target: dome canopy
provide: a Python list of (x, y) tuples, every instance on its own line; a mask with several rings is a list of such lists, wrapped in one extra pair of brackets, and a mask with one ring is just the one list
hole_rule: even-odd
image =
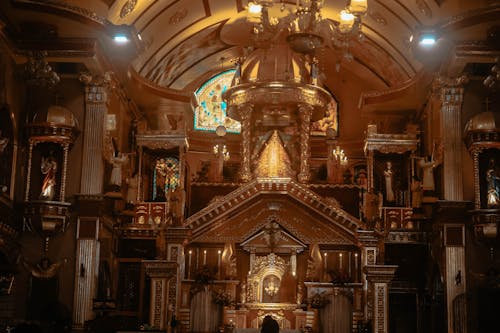
[(78, 123), (73, 113), (66, 108), (58, 105), (51, 105), (46, 109), (37, 112), (33, 118), (33, 124), (42, 123), (51, 123), (55, 125), (73, 127), (78, 127)]
[(471, 131), (499, 131), (500, 129), (499, 124), (500, 126), (500, 113), (488, 111), (486, 112), (482, 112), (471, 117), (467, 123), (465, 127), (465, 134)]
[(287, 44), (282, 44), (274, 47), (254, 50), (242, 64), (242, 68), (241, 79), (242, 83), (257, 82), (284, 81), (293, 81), (299, 83), (309, 83), (310, 79), (310, 72), (309, 67), (301, 56), (291, 51)]

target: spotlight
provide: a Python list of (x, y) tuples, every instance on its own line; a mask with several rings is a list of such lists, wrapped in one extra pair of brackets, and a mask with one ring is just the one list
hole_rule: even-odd
[(419, 35), (418, 40), (418, 42), (419, 46), (426, 47), (431, 47), (435, 45), (437, 41), (437, 36), (435, 32), (431, 31), (429, 32), (423, 32)]
[(113, 40), (117, 43), (122, 44), (127, 43), (131, 40), (126, 35), (121, 33), (118, 33), (113, 36)]

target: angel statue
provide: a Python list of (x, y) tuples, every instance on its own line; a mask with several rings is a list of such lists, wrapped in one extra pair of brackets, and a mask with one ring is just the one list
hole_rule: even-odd
[(23, 259), (23, 264), (25, 268), (29, 271), (33, 277), (41, 279), (50, 279), (56, 276), (62, 266), (64, 262), (51, 263), (48, 257), (42, 257), (39, 263), (35, 265), (29, 263)]
[(443, 147), (440, 143), (431, 156), (426, 158), (422, 157), (418, 158), (417, 164), (422, 170), (422, 190), (427, 191), (435, 191), (435, 184), (433, 170), (442, 163), (442, 157)]

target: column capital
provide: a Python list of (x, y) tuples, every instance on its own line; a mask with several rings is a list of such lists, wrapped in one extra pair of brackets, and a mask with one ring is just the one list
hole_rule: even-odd
[(87, 72), (80, 73), (79, 81), (84, 84), (85, 88), (85, 98), (86, 102), (97, 103), (105, 103), (107, 100), (107, 93), (108, 89), (112, 89), (115, 85), (115, 80), (113, 79), (112, 72), (107, 72), (102, 75), (95, 75)]
[(363, 268), (363, 272), (366, 274), (366, 278), (369, 282), (376, 283), (389, 283), (394, 277), (396, 270), (399, 267), (396, 265), (368, 265)]
[(464, 74), (464, 75), (457, 77), (437, 76), (432, 83), (432, 90), (433, 94), (437, 97), (444, 103), (454, 103), (458, 104), (462, 102), (463, 96), (463, 87), (469, 80), (468, 76)]

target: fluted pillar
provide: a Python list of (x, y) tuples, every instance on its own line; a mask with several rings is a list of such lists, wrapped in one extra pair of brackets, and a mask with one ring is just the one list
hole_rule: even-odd
[(455, 201), (459, 201), (463, 200), (462, 163), (462, 147), (463, 143), (462, 138), (461, 111), (463, 96), (463, 89), (461, 85), (463, 83), (463, 79), (452, 80), (444, 78), (440, 78), (437, 86), (441, 101), (441, 122), (441, 134), (443, 142), (443, 165), (444, 183), (444, 189), (443, 194), (445, 200)]
[(481, 200), (480, 185), (479, 164), (479, 158), (480, 150), (478, 149), (473, 149), (472, 152), (473, 163), (474, 183), (475, 200), (474, 204), (474, 208), (476, 209), (480, 209), (481, 207)]
[(309, 162), (310, 152), (310, 142), (309, 144), (310, 130), (312, 107), (309, 105), (300, 105), (298, 109), (299, 109), (300, 122), (300, 170), (298, 176), (298, 181), (302, 183), (308, 182), (310, 178)]
[[(102, 198), (104, 172), (103, 151), (104, 124), (107, 109), (106, 82), (101, 79), (96, 79), (88, 75), (82, 75), (81, 82), (85, 84), (85, 118), (83, 138), (82, 170), (80, 184), (80, 194), (78, 200), (94, 207), (98, 207)], [(76, 267), (73, 315), (73, 329), (83, 329), (85, 321), (94, 318), (93, 305), (93, 300), (96, 296), (99, 261), (99, 251), (100, 247), (98, 230), (100, 222), (98, 208), (87, 211), (79, 211), (76, 248), (77, 247), (75, 263)]]
[(252, 105), (243, 105), (239, 110), (241, 118), (242, 147), (241, 151), (241, 155), (242, 161), (240, 173), (240, 179), (244, 182), (249, 182), (252, 178), (250, 163), (251, 139), (251, 121)]
[(103, 190), (104, 163), (103, 158), (103, 144), (105, 117), (107, 109), (106, 100), (107, 100), (105, 82), (97, 82), (90, 80), (85, 75), (85, 80), (81, 79), (85, 84), (85, 120), (83, 138), (83, 149), (81, 187), (80, 193), (85, 194), (101, 194)]
[(91, 217), (79, 217), (77, 228), (76, 257), (74, 298), (73, 311), (73, 329), (83, 330), (86, 321), (94, 318), (93, 303), (96, 293), (98, 278), (99, 257), (100, 245), (98, 240), (99, 222), (99, 218)]

